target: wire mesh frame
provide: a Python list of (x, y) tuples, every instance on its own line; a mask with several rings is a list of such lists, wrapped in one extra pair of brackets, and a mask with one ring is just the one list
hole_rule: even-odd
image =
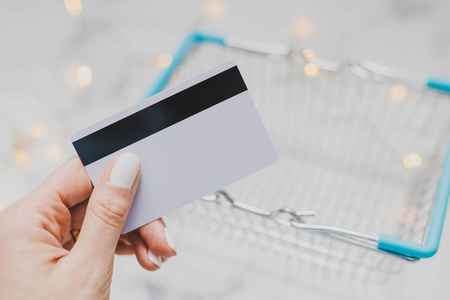
[[(275, 218), (278, 222), (255, 216), (243, 215), (224, 205), (195, 204), (189, 212), (239, 228), (256, 236), (265, 236), (287, 247), (310, 249), (314, 254), (308, 260), (319, 261), (318, 254), (322, 255), (324, 261), (336, 259), (372, 269), (398, 270), (387, 256), (366, 252), (374, 245), (369, 243), (366, 248), (359, 240), (357, 248), (350, 237), (342, 244), (341, 236), (333, 237), (313, 234), (283, 226), (283, 222), (313, 223), (321, 225), (332, 224), (340, 228), (349, 228), (376, 236), (383, 233), (420, 243), (424, 240), (441, 168), (445, 154), (445, 148), (450, 126), (448, 119), (450, 108), (445, 95), (412, 86), (406, 90), (407, 95), (403, 99), (388, 97), (393, 83), (357, 77), (342, 71), (334, 74), (323, 72), (316, 77), (306, 76), (303, 70), (303, 62), (284, 56), (272, 56), (209, 44), (199, 44), (177, 68), (170, 79), (170, 84), (190, 77), (230, 58), (238, 64), (270, 135), (282, 159), (277, 166), (263, 171), (227, 188), (232, 197), (245, 204), (276, 211), (281, 207), (313, 209), (319, 213), (312, 222), (307, 216), (292, 220), (292, 214), (281, 214), (285, 219)], [(404, 168), (401, 160), (409, 152), (419, 153), (422, 160), (421, 167), (412, 170)], [(211, 199), (223, 204), (225, 198), (221, 192)]]

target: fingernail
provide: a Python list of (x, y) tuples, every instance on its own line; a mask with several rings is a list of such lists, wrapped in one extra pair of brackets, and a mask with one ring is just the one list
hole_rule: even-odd
[(158, 268), (161, 268), (161, 257), (156, 255), (149, 250), (148, 253), (148, 257), (151, 262), (158, 266)]
[(135, 181), (137, 174), (139, 170), (139, 158), (135, 154), (129, 153), (124, 153), (118, 158), (111, 172), (110, 177), (110, 181), (115, 185), (122, 188), (130, 189)]
[(168, 230), (166, 226), (164, 229), (164, 233), (166, 238), (167, 244), (168, 242), (169, 247), (175, 251), (176, 254), (177, 252), (177, 250), (175, 240), (174, 241), (173, 237)]

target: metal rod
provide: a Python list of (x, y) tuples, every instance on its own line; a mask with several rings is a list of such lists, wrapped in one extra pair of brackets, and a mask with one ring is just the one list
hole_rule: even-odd
[[(354, 244), (379, 252), (383, 252), (395, 257), (410, 261), (415, 261), (420, 259), (382, 250), (377, 248), (378, 237), (363, 233), (339, 227), (326, 225), (306, 224), (302, 219), (303, 216), (312, 216), (316, 213), (310, 210), (302, 211), (297, 211), (288, 207), (284, 207), (280, 209), (271, 211), (263, 209), (234, 200), (225, 190), (218, 190), (215, 194), (203, 197), (202, 200), (209, 202), (215, 202), (220, 199), (221, 196), (230, 204), (235, 208), (270, 219), (280, 224), (288, 227), (291, 226), (300, 229), (315, 231), (341, 240), (345, 240)], [(290, 216), (290, 220), (286, 220), (278, 217), (282, 214), (286, 214)]]

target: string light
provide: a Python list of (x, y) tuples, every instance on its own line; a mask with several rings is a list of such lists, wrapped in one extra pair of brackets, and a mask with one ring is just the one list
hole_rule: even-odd
[(56, 143), (51, 143), (53, 144), (50, 144), (47, 150), (47, 156), (48, 160), (52, 162), (56, 162), (61, 158), (62, 152), (62, 148), (60, 144)]
[(215, 0), (213, 1), (209, 1), (205, 4), (204, 9), (204, 14), (208, 17), (214, 19), (221, 17), (224, 13), (225, 11), (225, 7), (223, 3), (223, 2)]
[(29, 162), (30, 158), (30, 155), (28, 151), (20, 144), (16, 144), (14, 148), (14, 151), (12, 157), (12, 162), (15, 164), (19, 165), (23, 165)]
[(305, 59), (309, 62), (313, 62), (316, 58), (316, 53), (311, 49), (305, 49), (302, 53)]
[(304, 39), (310, 37), (312, 34), (313, 28), (313, 24), (310, 20), (306, 19), (304, 19), (297, 21), (297, 23), (295, 25), (295, 32), (297, 36)]
[(77, 83), (82, 86), (87, 86), (91, 84), (92, 80), (92, 72), (91, 68), (85, 65), (81, 65), (77, 70), (76, 73)]
[(304, 68), (306, 75), (311, 76), (313, 77), (318, 76), (319, 72), (319, 68), (313, 63), (307, 63)]
[(396, 102), (404, 102), (408, 96), (409, 95), (409, 91), (407, 87), (403, 85), (399, 84), (393, 84), (389, 89), (388, 93), (388, 97), (392, 100)]
[(81, 14), (82, 10), (82, 5), (81, 0), (64, 0), (66, 10), (69, 15), (73, 16), (77, 16)]
[(170, 66), (173, 60), (171, 54), (164, 52), (158, 55), (156, 59), (156, 65), (160, 68), (166, 68)]
[(47, 127), (45, 124), (39, 123), (35, 123), (31, 125), (30, 126), (28, 130), (28, 134), (32, 139), (36, 140), (41, 139), (45, 137), (47, 133)]
[(409, 169), (418, 168), (421, 164), (422, 160), (421, 156), (417, 153), (409, 153), (404, 156), (403, 163), (404, 167), (408, 168)]

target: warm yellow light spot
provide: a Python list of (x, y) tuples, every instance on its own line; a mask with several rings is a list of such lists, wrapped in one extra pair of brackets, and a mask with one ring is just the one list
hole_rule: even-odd
[(404, 203), (404, 205), (403, 203), (399, 210), (399, 214), (400, 218), (404, 218), (404, 216), (408, 214), (409, 209), (409, 205), (408, 205)]
[(160, 68), (166, 68), (171, 65), (173, 59), (171, 54), (163, 52), (164, 53), (159, 54), (156, 59), (156, 65)]
[(309, 62), (313, 62), (316, 58), (316, 53), (311, 49), (305, 49), (302, 53), (305, 59)]
[(213, 1), (207, 1), (204, 7), (204, 13), (207, 17), (212, 18), (217, 18), (221, 17), (224, 13), (225, 11), (225, 7), (222, 1), (213, 0)]
[(67, 13), (72, 16), (77, 16), (81, 14), (82, 10), (82, 5), (81, 0), (65, 0), (64, 2)]
[(313, 63), (307, 63), (304, 68), (306, 75), (311, 76), (318, 76), (319, 72), (319, 68)]
[(408, 224), (414, 224), (415, 221), (417, 217), (417, 212), (414, 210), (410, 211), (403, 219), (403, 223)]
[(36, 139), (41, 139), (45, 137), (47, 133), (47, 127), (45, 124), (39, 123), (35, 123), (31, 125), (30, 126), (28, 130), (28, 135), (33, 139), (38, 140)]
[(417, 153), (409, 153), (404, 156), (403, 163), (404, 167), (409, 168), (407, 169), (418, 168), (421, 164), (422, 160), (421, 156)]
[(394, 84), (389, 88), (388, 95), (390, 99), (396, 102), (401, 102), (405, 101), (409, 94), (409, 91), (407, 87), (403, 85), (399, 84)]
[(403, 204), (399, 211), (400, 220), (405, 224), (413, 224), (415, 221), (418, 215), (417, 210), (411, 207), (407, 204)]
[(47, 156), (50, 162), (57, 162), (61, 157), (62, 153), (62, 149), (61, 145), (56, 143), (51, 143), (53, 144), (50, 144), (47, 150)]
[(306, 19), (304, 19), (297, 21), (297, 23), (295, 25), (295, 32), (298, 37), (303, 38), (307, 38), (311, 36), (312, 34), (313, 28), (313, 24), (310, 20)]
[(13, 153), (12, 158), (13, 163), (19, 165), (23, 165), (29, 162), (30, 158), (30, 155), (28, 151), (21, 145), (16, 145)]
[(87, 86), (91, 84), (92, 80), (92, 72), (91, 68), (85, 65), (81, 65), (77, 70), (76, 73), (77, 83), (82, 86)]

